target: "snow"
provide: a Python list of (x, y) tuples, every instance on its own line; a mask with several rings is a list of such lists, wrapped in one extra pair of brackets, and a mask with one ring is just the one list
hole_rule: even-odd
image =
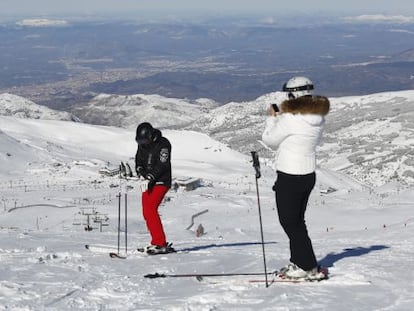
[[(128, 199), (128, 250), (146, 245), (149, 239), (141, 214), (139, 188), (135, 180), (120, 181), (118, 177), (103, 177), (97, 172), (104, 166), (116, 167), (122, 160), (132, 165), (136, 146), (133, 130), (56, 120), (37, 120), (3, 116), (0, 121), (0, 310), (411, 310), (414, 302), (414, 219), (412, 211), (414, 196), (412, 185), (393, 182), (378, 187), (367, 185), (335, 168), (322, 166), (317, 172), (318, 180), (310, 199), (307, 214), (307, 224), (319, 262), (330, 269), (331, 279), (317, 283), (273, 283), (266, 289), (264, 282), (250, 283), (245, 279), (264, 279), (260, 277), (206, 277), (202, 282), (192, 278), (174, 278), (146, 279), (143, 275), (156, 272), (169, 274), (263, 272), (263, 262), (254, 171), (248, 154), (241, 154), (204, 134), (192, 131), (164, 130), (172, 145), (173, 174), (175, 178), (202, 178), (202, 186), (193, 191), (171, 190), (160, 209), (168, 239), (177, 249), (186, 251), (175, 254), (152, 256), (129, 254), (126, 260), (112, 259), (105, 253), (86, 250), (84, 244), (117, 247), (118, 194), (121, 190), (121, 253), (124, 249), (125, 227), (124, 223), (125, 193)], [(288, 264), (288, 241), (278, 222), (272, 189), (275, 173), (263, 162), (259, 189), (265, 241), (267, 270), (272, 271)], [(105, 220), (102, 224), (91, 222), (92, 231), (84, 231), (88, 214)], [(195, 231), (201, 223), (206, 234), (197, 237)], [(194, 219), (194, 225), (188, 230), (193, 215), (208, 210)], [(328, 187), (337, 190), (326, 193)]]
[(20, 26), (33, 27), (48, 27), (67, 26), (68, 22), (64, 20), (48, 19), (42, 18), (44, 19), (25, 19), (17, 22), (16, 24)]
[(216, 107), (217, 103), (212, 100), (207, 99), (189, 100), (185, 99), (169, 98), (158, 95), (148, 95), (142, 94), (128, 95), (100, 94), (95, 97), (85, 106), (74, 107), (73, 112), (89, 123), (122, 127), (129, 129), (136, 128), (136, 125), (142, 122), (148, 121), (156, 127), (167, 128), (174, 128), (186, 126), (210, 109)]
[(12, 94), (6, 93), (2, 93), (0, 96), (0, 115), (5, 116), (12, 116), (20, 118), (40, 119), (61, 120), (65, 120), (80, 121), (80, 120), (68, 112), (64, 112), (51, 109), (44, 106), (38, 105), (32, 101), (27, 99), (23, 97)]
[(344, 18), (346, 21), (351, 22), (367, 22), (382, 23), (380, 22), (387, 23), (395, 23), (406, 24), (410, 24), (414, 22), (414, 18), (412, 16), (396, 15), (372, 14), (374, 15), (363, 15), (351, 17), (348, 17)]

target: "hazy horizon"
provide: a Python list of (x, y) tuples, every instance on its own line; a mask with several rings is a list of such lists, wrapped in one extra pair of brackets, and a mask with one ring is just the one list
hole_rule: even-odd
[(157, 14), (182, 16), (188, 14), (216, 13), (221, 14), (267, 14), (280, 15), (294, 13), (314, 13), (353, 14), (366, 14), (407, 15), (414, 14), (414, 2), (410, 0), (382, 1), (363, 1), (351, 0), (344, 2), (335, 2), (327, 0), (314, 0), (311, 4), (304, 0), (285, 1), (263, 0), (250, 1), (244, 0), (211, 0), (207, 2), (201, 2), (188, 0), (162, 1), (139, 1), (125, 0), (121, 2), (112, 0), (74, 0), (70, 1), (56, 0), (1, 0), (0, 11), (1, 16), (14, 15), (35, 16), (72, 14), (91, 15), (97, 14), (128, 15), (150, 15)]

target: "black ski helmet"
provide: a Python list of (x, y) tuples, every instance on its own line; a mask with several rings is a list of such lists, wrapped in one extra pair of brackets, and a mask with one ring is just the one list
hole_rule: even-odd
[(154, 129), (151, 124), (147, 122), (142, 122), (144, 123), (139, 124), (136, 131), (136, 142), (141, 145), (143, 145), (148, 144), (152, 142), (153, 138)]

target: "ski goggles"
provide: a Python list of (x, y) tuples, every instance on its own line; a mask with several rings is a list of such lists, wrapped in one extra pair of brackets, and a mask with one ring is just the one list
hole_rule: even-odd
[(289, 92), (306, 91), (313, 90), (314, 88), (313, 84), (309, 84), (297, 87), (287, 87), (287, 83), (286, 82), (283, 86), (282, 90), (285, 92)]

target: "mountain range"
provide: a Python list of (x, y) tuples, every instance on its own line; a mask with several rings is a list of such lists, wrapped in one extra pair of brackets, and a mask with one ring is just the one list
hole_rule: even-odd
[[(272, 166), (273, 152), (264, 146), (260, 141), (267, 115), (266, 111), (271, 103), (279, 103), (286, 98), (282, 92), (267, 93), (250, 102), (232, 102), (222, 105), (212, 100), (206, 99), (190, 100), (164, 97), (159, 95), (121, 95), (101, 94), (93, 98), (87, 105), (74, 107), (70, 113), (56, 111), (36, 104), (23, 98), (8, 94), (0, 94), (0, 114), (17, 117), (80, 121), (93, 124), (104, 125), (134, 129), (141, 122), (147, 121), (162, 129), (171, 129), (197, 131), (205, 134), (244, 154), (248, 154), (254, 149)], [(412, 148), (414, 137), (414, 90), (378, 93), (369, 95), (331, 98), (331, 110), (327, 118), (323, 141), (318, 154), (318, 162), (321, 167), (344, 172), (368, 186), (378, 186), (394, 181), (405, 184), (414, 182), (414, 152)]]

